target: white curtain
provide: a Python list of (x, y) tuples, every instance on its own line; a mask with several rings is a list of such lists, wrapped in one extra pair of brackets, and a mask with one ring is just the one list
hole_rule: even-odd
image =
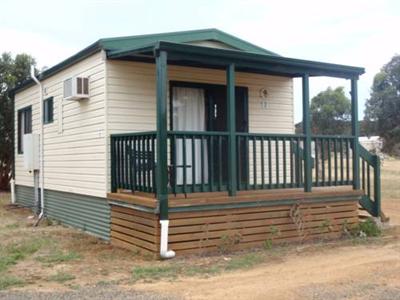
[[(173, 130), (178, 131), (205, 131), (205, 96), (204, 89), (195, 88), (173, 87)], [(208, 175), (207, 146), (205, 141), (203, 147), (204, 152), (203, 166), (201, 166), (201, 140), (196, 138), (195, 142), (194, 157), (192, 157), (192, 143), (191, 139), (186, 140), (186, 166), (184, 165), (183, 156), (183, 140), (178, 138), (175, 147), (177, 161), (174, 163), (177, 165), (176, 172), (176, 183), (180, 185), (183, 184), (183, 168), (186, 168), (186, 184), (193, 184), (193, 179), (195, 184), (200, 184), (202, 179), (201, 175), (202, 173), (201, 168), (203, 168), (205, 184), (208, 182)], [(192, 168), (195, 164), (195, 173), (193, 178)]]

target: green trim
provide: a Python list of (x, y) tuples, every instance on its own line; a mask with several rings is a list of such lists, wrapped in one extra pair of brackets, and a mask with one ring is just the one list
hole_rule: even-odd
[(229, 191), (229, 196), (235, 196), (237, 188), (237, 168), (236, 133), (236, 111), (235, 88), (235, 64), (230, 64), (226, 70), (227, 96), (227, 129), (229, 134), (228, 139), (228, 169)]
[[(43, 123), (45, 124), (49, 124), (53, 123), (54, 119), (54, 97), (50, 97), (43, 100)], [(47, 109), (47, 111), (46, 110), (46, 106), (48, 106)], [(45, 113), (47, 112), (47, 114)]]
[(302, 82), (302, 90), (303, 112), (303, 133), (305, 137), (304, 140), (304, 153), (303, 151), (304, 157), (304, 192), (311, 192), (312, 188), (312, 168), (311, 145), (311, 119), (310, 114), (309, 91), (309, 78), (308, 74), (304, 74)]
[(356, 190), (360, 189), (360, 181), (359, 154), (359, 133), (358, 110), (358, 101), (357, 82), (357, 78), (351, 78), (351, 104), (352, 126), (352, 134), (354, 138), (353, 147), (353, 188)]
[(168, 220), (168, 161), (167, 152), (168, 148), (167, 135), (167, 100), (168, 89), (167, 85), (168, 81), (167, 64), (167, 54), (165, 51), (161, 51), (157, 53), (156, 62), (156, 71), (157, 101), (157, 146), (156, 153), (157, 157), (156, 178), (156, 184), (157, 198), (159, 202), (160, 210), (160, 220)]
[(237, 71), (266, 73), (271, 74), (275, 74), (284, 76), (299, 77), (306, 73), (312, 76), (327, 76), (343, 78), (352, 78), (357, 77), (365, 72), (364, 68), (305, 60), (247, 52), (189, 45), (160, 41), (146, 47), (134, 47), (130, 49), (107, 52), (108, 59), (134, 59), (137, 54), (152, 56), (154, 52), (162, 50), (169, 52), (169, 64), (196, 65), (206, 67), (211, 67), (225, 69), (228, 64), (235, 63)]
[[(212, 210), (233, 209), (237, 208), (258, 207), (268, 207), (275, 206), (292, 205), (298, 203), (300, 199), (289, 199), (273, 200), (263, 201), (247, 202), (235, 203), (217, 204), (184, 206), (180, 207), (169, 208), (169, 213), (176, 212), (202, 211)], [(302, 200), (301, 203), (318, 203), (354, 201), (360, 201), (361, 197), (352, 195), (350, 196), (322, 197), (310, 198)]]

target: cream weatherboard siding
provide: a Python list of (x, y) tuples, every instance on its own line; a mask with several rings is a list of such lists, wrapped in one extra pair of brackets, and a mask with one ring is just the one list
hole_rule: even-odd
[[(107, 63), (107, 84), (108, 136), (115, 133), (134, 132), (156, 130), (156, 97), (155, 64), (117, 61), (110, 60)], [(249, 133), (294, 133), (293, 94), (293, 82), (291, 78), (237, 72), (236, 77), (236, 85), (248, 87), (249, 91)], [(170, 80), (218, 84), (225, 84), (226, 76), (225, 72), (221, 70), (175, 66), (168, 66), (168, 75)], [(261, 88), (266, 88), (268, 92), (267, 109), (262, 109), (260, 94)], [(248, 157), (252, 163), (252, 157)], [(250, 171), (253, 165), (250, 163)]]
[[(95, 54), (43, 81), (45, 94), (44, 98), (54, 97), (54, 123), (44, 124), (44, 171), (45, 189), (102, 197), (106, 196), (106, 172), (105, 163), (106, 159), (105, 92), (105, 63), (102, 52)], [(15, 94), (15, 128), (17, 128), (17, 111), (32, 104), (32, 133), (39, 133), (39, 87), (35, 85)], [(90, 100), (70, 101), (63, 100), (63, 81), (70, 76), (89, 76), (90, 88)], [(15, 177), (17, 185), (33, 186), (33, 176), (23, 169), (23, 155), (17, 154), (17, 147), (15, 147), (16, 154), (16, 170)], [(15, 136), (17, 141), (17, 131)]]

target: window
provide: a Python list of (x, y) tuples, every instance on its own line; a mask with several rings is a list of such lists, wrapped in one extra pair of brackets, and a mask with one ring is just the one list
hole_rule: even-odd
[(53, 122), (53, 97), (52, 97), (45, 99), (43, 105), (43, 120), (44, 124), (48, 124)]
[(32, 133), (32, 110), (31, 106), (18, 110), (18, 152), (19, 154), (23, 154), (23, 138), (24, 134), (27, 134)]

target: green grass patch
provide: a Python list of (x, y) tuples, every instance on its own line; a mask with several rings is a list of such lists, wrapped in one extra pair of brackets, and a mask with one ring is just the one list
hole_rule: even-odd
[(63, 283), (68, 281), (76, 279), (75, 278), (75, 276), (71, 274), (63, 272), (57, 272), (56, 274), (49, 277), (48, 278), (49, 281), (57, 282), (59, 283)]
[(227, 264), (225, 268), (227, 270), (234, 270), (251, 268), (252, 267), (263, 262), (264, 258), (259, 254), (255, 253), (252, 253), (232, 258)]
[(16, 229), (20, 227), (20, 224), (16, 223), (11, 223), (13, 224), (7, 224), (5, 227), (5, 229), (7, 229), (11, 230)]
[(133, 280), (138, 281), (136, 280), (153, 279), (159, 279), (164, 278), (175, 277), (180, 273), (182, 272), (182, 268), (178, 266), (172, 265), (167, 265), (163, 266), (144, 266), (134, 267), (132, 274)]
[(11, 287), (22, 286), (26, 283), (22, 280), (16, 277), (3, 274), (1, 274), (0, 277), (0, 290), (3, 290)]
[(227, 271), (232, 271), (250, 268), (264, 261), (264, 256), (260, 253), (245, 254), (247, 255), (235, 256), (228, 261), (210, 263), (206, 265), (189, 265), (182, 263), (160, 265), (150, 266), (139, 266), (132, 269), (132, 277), (134, 281), (143, 280), (155, 280), (175, 278), (179, 276), (206, 276), (215, 275)]
[(81, 256), (75, 252), (67, 252), (65, 253), (61, 251), (56, 251), (46, 255), (36, 257), (36, 260), (45, 264), (50, 264), (48, 265), (61, 263), (69, 261), (77, 260), (81, 258)]
[(49, 239), (37, 238), (39, 239), (24, 240), (18, 243), (16, 243), (0, 248), (0, 272), (6, 271), (11, 265), (17, 264), (17, 262), (22, 260), (30, 256), (35, 253), (41, 248), (45, 245), (49, 243)]
[(352, 228), (348, 228), (346, 224), (344, 224), (344, 231), (351, 237), (357, 239), (361, 239), (369, 237), (376, 237), (380, 236), (382, 232), (378, 225), (376, 223), (372, 218), (369, 218), (364, 221), (360, 221), (360, 223), (356, 226)]

